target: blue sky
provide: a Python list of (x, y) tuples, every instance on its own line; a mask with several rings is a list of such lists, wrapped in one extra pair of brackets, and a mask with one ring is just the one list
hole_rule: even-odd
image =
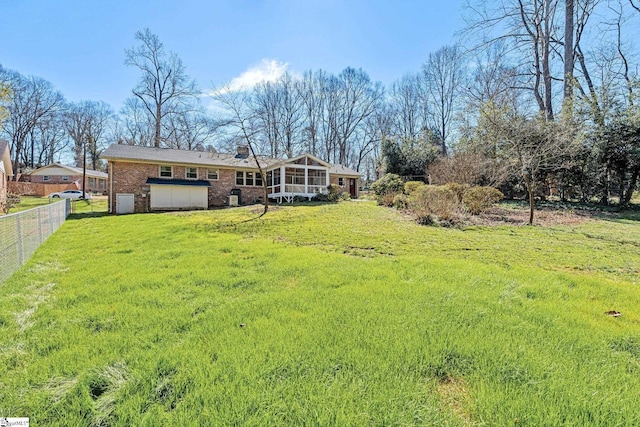
[(119, 109), (140, 76), (137, 71), (124, 65), (124, 50), (135, 45), (134, 32), (147, 27), (159, 37), (167, 49), (176, 52), (187, 68), (187, 73), (195, 79), (203, 90), (238, 80), (255, 80), (264, 75), (274, 76), (285, 70), (294, 73), (320, 68), (336, 73), (348, 66), (365, 69), (373, 80), (388, 84), (406, 73), (417, 71), (429, 53), (453, 41), (454, 33), (462, 28), (461, 9), (462, 0), (387, 0), (322, 0), (318, 1), (268, 0), (205, 1), (123, 0), (0, 0), (0, 64), (6, 68), (47, 79), (71, 101), (102, 100)]

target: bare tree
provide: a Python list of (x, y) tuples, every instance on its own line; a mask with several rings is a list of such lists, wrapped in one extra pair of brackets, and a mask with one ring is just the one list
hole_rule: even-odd
[(321, 138), (322, 123), (325, 109), (325, 100), (323, 88), (324, 83), (323, 72), (320, 70), (314, 73), (310, 71), (305, 72), (303, 78), (302, 82), (299, 88), (303, 102), (303, 114), (305, 125), (303, 132), (307, 142), (306, 151), (317, 157)]
[(131, 145), (154, 146), (154, 135), (155, 123), (152, 118), (148, 113), (141, 100), (135, 97), (126, 99), (120, 113), (116, 128), (117, 142)]
[(260, 127), (259, 120), (252, 105), (251, 93), (245, 90), (233, 90), (228, 86), (213, 91), (213, 100), (228, 114), (219, 122), (231, 130), (230, 137), (237, 141), (241, 141), (248, 146), (252, 156), (261, 175), (264, 191), (264, 209), (260, 217), (266, 214), (269, 206), (268, 192), (268, 184), (266, 171), (261, 164), (255, 148), (260, 132)]
[(35, 168), (50, 164), (60, 159), (60, 155), (68, 149), (69, 145), (69, 139), (63, 123), (63, 119), (65, 112), (62, 111), (49, 115), (38, 123), (32, 130), (29, 135), (26, 146), (28, 150), (24, 150), (23, 161), (25, 164)]
[(141, 43), (133, 48), (126, 50), (126, 57), (125, 64), (139, 69), (142, 73), (141, 80), (133, 91), (133, 95), (138, 98), (154, 122), (153, 143), (155, 147), (159, 147), (163, 141), (162, 130), (162, 122), (168, 115), (173, 113), (183, 104), (199, 93), (195, 81), (188, 77), (183, 64), (176, 54), (171, 52), (167, 54), (162, 43), (157, 36), (148, 29), (136, 32), (135, 39)]
[(414, 139), (419, 137), (424, 130), (428, 126), (428, 105), (427, 98), (429, 94), (424, 90), (424, 78), (423, 74), (407, 74), (397, 81), (392, 83), (387, 102), (389, 106), (387, 113), (391, 115), (393, 122), (393, 133), (397, 136)]
[(8, 70), (1, 70), (0, 79), (12, 92), (11, 100), (6, 107), (10, 115), (5, 124), (3, 131), (10, 141), (10, 147), (14, 157), (14, 179), (16, 179), (19, 172), (20, 160), (24, 158), (24, 153), (29, 136), (37, 125), (51, 115), (62, 109), (65, 104), (63, 95), (56, 91), (50, 82), (37, 77), (26, 77), (17, 72)]
[(331, 123), (335, 133), (338, 151), (337, 159), (334, 155), (334, 162), (345, 165), (347, 163), (350, 144), (364, 125), (369, 117), (375, 113), (383, 98), (383, 89), (380, 83), (372, 83), (367, 73), (361, 69), (345, 68), (338, 77), (337, 96), (338, 104), (337, 115), (335, 119), (335, 123)]
[(574, 0), (565, 0), (565, 14), (564, 37), (564, 80), (563, 103), (564, 107), (570, 108), (571, 102), (573, 95), (573, 72), (575, 63), (574, 58)]
[[(492, 2), (479, 1), (469, 1), (467, 7), (472, 13), (468, 20), (469, 24), (465, 32), (476, 39), (482, 40), (480, 44), (476, 44), (475, 48), (483, 47), (501, 40), (508, 42), (520, 61), (518, 68), (529, 77), (529, 81), (520, 88), (532, 93), (539, 110), (549, 120), (554, 120), (553, 95), (553, 82), (554, 84), (552, 57), (557, 51), (560, 38), (556, 33), (559, 26), (557, 22), (559, 15), (557, 10), (558, 0), (508, 0)], [(488, 4), (494, 6), (493, 8), (484, 7)]]
[(79, 103), (71, 104), (64, 116), (64, 125), (69, 135), (74, 142), (74, 154), (76, 166), (81, 167), (87, 163), (86, 153), (89, 155), (89, 163), (94, 170), (99, 169), (98, 163), (100, 154), (107, 142), (105, 138), (110, 127), (110, 123), (113, 119), (113, 111), (109, 105), (103, 102), (87, 101), (83, 101)]
[(262, 128), (266, 138), (269, 143), (272, 157), (279, 157), (281, 152), (288, 157), (294, 156), (302, 149), (304, 137), (302, 132), (304, 127), (303, 102), (301, 87), (302, 83), (286, 73), (275, 82), (264, 82), (256, 86), (253, 99), (257, 115), (262, 124)]
[(562, 162), (575, 147), (571, 129), (567, 129), (563, 124), (549, 121), (544, 115), (534, 118), (528, 118), (513, 111), (492, 111), (486, 110), (482, 116), (485, 129), (484, 143), (488, 145), (487, 149), (497, 161), (495, 165), (506, 174), (511, 174), (520, 178), (524, 184), (527, 191), (530, 211), (529, 218), (529, 224), (533, 224), (535, 205), (535, 192), (540, 180), (546, 173), (569, 167), (569, 165)]
[[(11, 90), (9, 86), (3, 82), (0, 77), (0, 133), (2, 133), (4, 122), (9, 116), (9, 113), (7, 109), (7, 106), (11, 99)], [(1, 64), (0, 67), (0, 76), (2, 75), (3, 71)]]
[(219, 125), (217, 121), (205, 114), (203, 110), (199, 109), (195, 110), (189, 110), (175, 113), (169, 116), (166, 124), (167, 128), (167, 145), (172, 148), (191, 150), (206, 151), (213, 143), (215, 132)]
[(459, 86), (462, 82), (464, 77), (460, 52), (457, 46), (446, 46), (430, 54), (427, 61), (423, 66), (423, 70), (430, 108), (430, 115), (432, 122), (432, 127), (437, 130), (441, 144), (441, 155), (446, 156), (450, 133), (450, 129), (459, 96)]

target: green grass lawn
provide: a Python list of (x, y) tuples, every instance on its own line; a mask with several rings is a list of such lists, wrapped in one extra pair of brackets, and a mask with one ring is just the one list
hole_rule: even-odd
[(50, 199), (46, 197), (34, 196), (20, 196), (20, 203), (14, 206), (10, 209), (9, 213), (15, 213), (51, 203), (59, 200), (57, 199)]
[[(106, 196), (99, 196), (88, 200), (72, 200), (72, 213), (107, 213), (107, 200)], [(46, 205), (60, 201), (62, 199), (37, 196), (20, 196), (20, 203), (10, 209), (10, 214), (34, 208), (39, 206)]]
[[(117, 216), (73, 215), (13, 277), (0, 286), (0, 416), (29, 417), (33, 426), (283, 425), (594, 426), (640, 426), (640, 215), (614, 216), (573, 226), (446, 229), (419, 226), (395, 211), (366, 202), (347, 202), (338, 204), (279, 207), (257, 221), (258, 208), (198, 212)], [(610, 309), (621, 313), (620, 318), (605, 315)]]

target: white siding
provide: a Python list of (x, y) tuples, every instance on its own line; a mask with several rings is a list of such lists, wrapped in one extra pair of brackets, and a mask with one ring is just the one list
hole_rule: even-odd
[(150, 185), (150, 205), (151, 209), (167, 210), (176, 209), (207, 209), (208, 205), (208, 194), (207, 187), (201, 186), (167, 185)]

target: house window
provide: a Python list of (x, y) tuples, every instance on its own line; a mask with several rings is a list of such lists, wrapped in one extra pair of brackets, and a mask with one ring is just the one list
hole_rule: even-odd
[(172, 166), (160, 166), (159, 175), (160, 177), (167, 178), (172, 178), (173, 174), (172, 173)]
[(184, 169), (186, 170), (185, 175), (187, 179), (197, 179), (198, 175), (197, 174), (197, 168), (193, 167), (188, 167)]
[(44, 175), (43, 177), (43, 181), (50, 181), (50, 176), (48, 175)]
[(99, 189), (105, 189), (106, 187), (106, 180), (101, 179), (98, 181)]
[(216, 169), (208, 169), (207, 172), (207, 179), (210, 180), (218, 180), (218, 170)]
[(90, 177), (88, 180), (88, 184), (91, 189), (96, 188), (96, 179)]
[(344, 178), (340, 177), (338, 179), (338, 185), (340, 186), (344, 186)]
[(262, 178), (259, 172), (252, 172), (236, 171), (236, 185), (241, 186), (262, 186), (263, 184)]
[(68, 176), (62, 176), (62, 181), (67, 182), (68, 180)]

